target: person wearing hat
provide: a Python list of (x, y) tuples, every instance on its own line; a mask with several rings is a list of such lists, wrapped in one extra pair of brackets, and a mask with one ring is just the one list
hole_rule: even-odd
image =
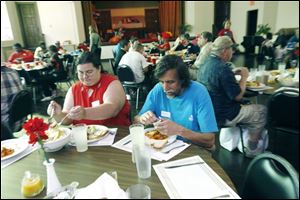
[[(219, 127), (226, 126), (234, 126), (238, 123), (243, 124), (249, 131), (249, 139), (243, 143), (245, 143), (245, 150), (246, 156), (253, 157), (265, 151), (265, 142), (267, 139), (267, 134), (264, 128), (266, 121), (267, 111), (265, 106), (256, 104), (242, 105), (241, 101), (246, 90), (246, 83), (249, 73), (247, 68), (243, 67), (232, 70), (228, 63), (231, 59), (233, 53), (232, 49), (234, 45), (230, 37), (226, 36), (221, 36), (214, 41), (211, 48), (211, 53), (200, 68), (198, 72), (197, 80), (206, 86), (211, 97), (218, 124)], [(234, 75), (240, 75), (241, 79), (237, 82)]]
[(172, 36), (171, 32), (163, 32), (162, 34), (163, 44), (158, 45), (157, 47), (160, 51), (161, 52), (165, 53), (166, 51), (170, 50), (170, 45), (169, 40)]

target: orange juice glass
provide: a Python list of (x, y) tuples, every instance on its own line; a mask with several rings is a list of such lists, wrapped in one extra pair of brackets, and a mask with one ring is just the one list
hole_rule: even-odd
[(32, 174), (29, 172), (25, 172), (25, 175), (22, 181), (21, 189), (22, 195), (26, 197), (32, 197), (37, 195), (42, 191), (44, 187), (44, 183), (43, 182), (38, 174)]

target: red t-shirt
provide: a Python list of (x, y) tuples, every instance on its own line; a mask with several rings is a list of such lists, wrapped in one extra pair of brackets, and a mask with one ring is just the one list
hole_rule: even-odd
[(168, 51), (166, 50), (170, 50), (170, 45), (168, 41), (167, 43), (166, 43), (159, 45), (158, 46), (159, 49), (162, 49)]
[(30, 62), (34, 61), (34, 56), (32, 52), (28, 50), (23, 50), (20, 52), (14, 52), (9, 56), (8, 61), (9, 62), (13, 63), (17, 63), (19, 62), (15, 59), (20, 58), (25, 62)]
[(224, 29), (220, 30), (220, 32), (218, 34), (218, 36), (229, 36), (232, 40), (234, 44), (235, 42), (235, 41), (233, 37), (233, 32), (229, 29)]
[[(92, 102), (97, 102), (97, 101), (101, 104), (97, 104), (99, 105), (103, 104), (103, 96), (109, 85), (112, 81), (117, 80), (114, 76), (101, 73), (101, 77), (99, 82), (93, 86), (84, 86), (81, 82), (77, 82), (76, 84), (72, 86), (72, 90), (74, 101), (74, 106), (92, 107)], [(103, 120), (88, 120), (84, 119), (80, 120), (74, 120), (73, 123), (76, 124), (80, 123), (89, 124), (112, 125), (117, 125), (126, 126), (130, 125), (129, 114), (130, 116), (130, 106), (127, 100), (126, 100), (124, 105), (123, 107), (116, 117), (111, 118)], [(88, 91), (89, 89), (93, 89), (94, 91), (90, 97), (88, 97)]]

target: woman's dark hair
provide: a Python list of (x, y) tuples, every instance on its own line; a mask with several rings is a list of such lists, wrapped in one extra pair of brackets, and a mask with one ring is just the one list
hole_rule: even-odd
[(155, 70), (155, 77), (158, 79), (164, 75), (167, 71), (174, 69), (176, 69), (177, 73), (177, 75), (181, 83), (181, 86), (184, 88), (188, 87), (190, 83), (190, 75), (188, 69), (188, 68), (181, 58), (179, 56), (173, 55), (167, 55), (162, 58), (162, 59), (158, 64)]
[(83, 64), (92, 63), (96, 69), (100, 69), (100, 66), (95, 57), (93, 53), (89, 52), (83, 52), (79, 58), (78, 62), (78, 66), (79, 64)]
[(20, 43), (16, 43), (12, 46), (15, 48), (22, 48), (22, 45)]

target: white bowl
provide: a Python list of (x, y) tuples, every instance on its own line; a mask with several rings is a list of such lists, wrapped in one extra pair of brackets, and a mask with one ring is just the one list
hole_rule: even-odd
[(58, 151), (63, 148), (66, 144), (70, 142), (71, 136), (71, 130), (67, 128), (60, 127), (59, 129), (63, 131), (64, 131), (64, 135), (60, 137), (59, 138), (59, 139), (52, 141), (48, 141), (44, 143), (44, 147), (46, 152), (53, 152)]
[(279, 83), (283, 86), (290, 87), (299, 87), (299, 81), (292, 80), (294, 79), (290, 77), (286, 77), (288, 78), (284, 78), (278, 79)]

